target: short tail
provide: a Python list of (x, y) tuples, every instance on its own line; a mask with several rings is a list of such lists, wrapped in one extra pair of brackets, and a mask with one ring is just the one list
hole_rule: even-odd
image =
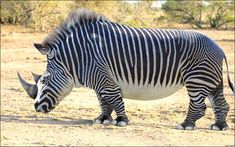
[(234, 85), (230, 78), (228, 69), (228, 65), (227, 60), (225, 54), (224, 57), (227, 69), (227, 77), (229, 85), (229, 86), (233, 92), (233, 93), (235, 96)]

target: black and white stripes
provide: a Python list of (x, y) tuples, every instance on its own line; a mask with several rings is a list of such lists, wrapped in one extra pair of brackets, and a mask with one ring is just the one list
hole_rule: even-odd
[[(187, 117), (185, 121), (179, 128), (188, 129), (187, 127), (194, 128), (196, 120), (203, 116), (206, 107), (204, 101), (207, 96), (214, 96), (210, 99), (215, 107), (215, 113), (227, 113), (229, 107), (223, 106), (223, 112), (218, 111), (218, 105), (214, 104), (218, 96), (220, 101), (223, 99), (223, 105), (226, 105), (226, 101), (222, 96), (222, 86), (218, 86), (222, 81), (222, 62), (225, 56), (222, 50), (210, 39), (206, 36), (200, 33), (192, 31), (178, 30), (135, 28), (112, 22), (105, 18), (92, 12), (87, 11), (75, 11), (70, 16), (57, 30), (43, 42), (50, 47), (51, 52), (48, 55), (48, 63), (47, 70), (50, 74), (47, 85), (40, 91), (37, 97), (37, 107), (42, 99), (49, 98), (51, 107), (56, 105), (63, 97), (69, 93), (74, 85), (77, 87), (84, 86), (89, 87), (95, 90), (98, 96), (101, 107), (102, 113), (97, 119), (97, 122), (101, 123), (107, 119), (111, 119), (110, 115), (113, 109), (117, 114), (118, 118), (116, 120), (119, 125), (126, 125), (128, 121), (125, 112), (123, 97), (142, 100), (146, 100), (157, 99), (168, 96), (184, 86), (187, 88), (190, 99), (190, 103)], [(216, 114), (218, 120), (223, 120), (226, 118), (218, 118), (227, 116)], [(48, 91), (46, 97), (41, 93)], [(217, 87), (219, 93), (213, 92)]]

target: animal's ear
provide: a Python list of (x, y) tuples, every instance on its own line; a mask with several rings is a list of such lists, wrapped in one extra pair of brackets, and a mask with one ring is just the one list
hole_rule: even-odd
[(49, 47), (50, 46), (37, 43), (34, 43), (35, 48), (37, 48), (41, 54), (46, 55), (49, 53)]

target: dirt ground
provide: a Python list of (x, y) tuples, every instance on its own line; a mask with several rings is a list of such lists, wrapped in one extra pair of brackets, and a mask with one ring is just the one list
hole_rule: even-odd
[[(8, 26), (2, 26), (1, 31), (1, 146), (14, 146), (18, 145), (27, 146), (33, 146), (37, 145), (44, 146), (73, 146), (77, 145), (86, 146), (100, 145), (105, 146), (143, 145), (148, 146), (152, 145), (165, 146), (215, 146), (213, 145), (222, 146), (227, 145), (234, 146), (234, 125), (235, 121), (234, 108), (234, 97), (228, 86), (225, 71), (224, 74), (225, 96), (230, 106), (230, 110), (227, 119), (230, 129), (226, 131), (212, 131), (207, 128), (214, 122), (214, 115), (212, 111), (210, 103), (206, 100), (207, 106), (206, 115), (197, 122), (197, 130), (193, 131), (186, 131), (176, 130), (175, 127), (184, 120), (187, 112), (189, 100), (185, 88), (181, 89), (176, 93), (164, 99), (153, 101), (144, 101), (124, 100), (128, 116), (131, 121), (131, 125), (124, 127), (96, 125), (92, 123), (93, 119), (99, 115), (100, 111), (97, 99), (95, 93), (91, 90), (86, 88), (74, 89), (71, 94), (67, 97), (49, 114), (44, 114), (36, 113), (33, 106), (35, 102), (26, 95), (17, 78), (17, 71), (19, 71), (26, 80), (33, 83), (31, 72), (42, 74), (46, 66), (46, 58), (33, 48), (33, 42), (40, 42), (48, 33), (30, 33), (21, 28), (17, 28)], [(224, 50), (229, 62), (229, 67), (230, 75), (234, 82), (234, 31), (206, 31), (198, 30), (212, 37)]]

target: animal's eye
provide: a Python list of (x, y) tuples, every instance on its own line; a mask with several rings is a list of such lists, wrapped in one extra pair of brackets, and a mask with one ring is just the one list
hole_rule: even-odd
[(50, 73), (49, 72), (45, 72), (45, 73), (41, 79), (41, 84), (46, 85), (47, 81), (48, 82), (50, 75)]
[(46, 83), (46, 79), (44, 77), (41, 81), (41, 83), (45, 85)]
[(49, 76), (46, 76), (41, 79), (41, 83), (44, 85), (47, 83)]

